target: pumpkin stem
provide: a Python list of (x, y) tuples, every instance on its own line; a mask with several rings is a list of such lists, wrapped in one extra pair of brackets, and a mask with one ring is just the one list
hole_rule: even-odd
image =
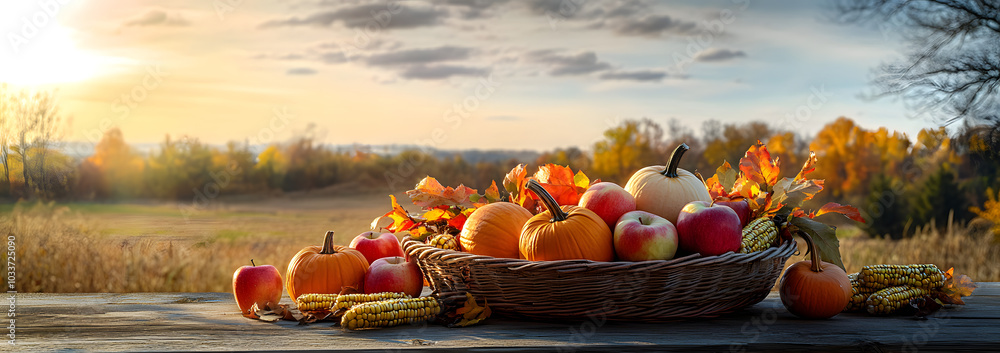
[(540, 198), (542, 202), (553, 216), (553, 218), (549, 221), (553, 223), (566, 220), (568, 216), (559, 206), (559, 205), (555, 200), (544, 188), (540, 183), (533, 179), (530, 179), (527, 184), (527, 189), (531, 191)]
[(809, 235), (804, 232), (800, 231), (796, 233), (805, 240), (808, 250), (811, 256), (811, 270), (814, 272), (822, 272), (822, 262), (821, 258), (819, 254), (818, 247), (814, 242)]
[(321, 250), (320, 254), (335, 254), (336, 252), (334, 248), (334, 231), (331, 230), (326, 233), (322, 250)]
[(678, 174), (677, 172), (679, 165), (679, 163), (684, 153), (688, 151), (691, 148), (685, 143), (681, 143), (672, 153), (670, 159), (665, 169), (661, 174), (669, 178), (677, 178)]
[(250, 260), (252, 265), (253, 266), (255, 267), (256, 266), (253, 261), (253, 259)]

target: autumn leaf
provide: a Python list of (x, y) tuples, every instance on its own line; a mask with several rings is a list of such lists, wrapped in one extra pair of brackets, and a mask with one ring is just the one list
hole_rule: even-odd
[(724, 162), (721, 166), (717, 168), (715, 176), (712, 177), (717, 179), (718, 181), (723, 188), (723, 192), (729, 193), (736, 181), (738, 176), (738, 172), (732, 168), (728, 161), (724, 161)]
[(406, 192), (413, 204), (423, 208), (431, 208), (444, 205), (451, 206), (474, 207), (473, 203), (470, 199), (471, 195), (477, 195), (477, 190), (461, 185), (455, 188), (442, 186), (435, 178), (428, 176), (421, 180), (416, 186), (414, 190), (410, 190)]
[(823, 223), (818, 222), (806, 217), (792, 217), (788, 223), (796, 228), (792, 229), (802, 231), (809, 235), (819, 250), (819, 254), (822, 260), (834, 264), (843, 269), (844, 267), (839, 248), (839, 240), (836, 236), (836, 229)]
[(480, 207), (486, 204), (494, 202), (500, 201), (501, 197), (497, 186), (495, 181), (493, 181), (490, 187), (486, 189), (485, 193), (481, 196), (477, 194), (475, 195), (470, 195), (470, 199), (473, 203), (475, 207)]
[(821, 207), (816, 213), (815, 216), (819, 216), (828, 213), (839, 213), (851, 219), (862, 223), (866, 223), (865, 219), (861, 215), (858, 209), (852, 206), (847, 205), (843, 205), (833, 202), (829, 202)]
[(798, 208), (804, 201), (810, 199), (819, 192), (823, 190), (823, 180), (815, 180), (799, 179), (783, 178), (773, 186), (773, 197), (775, 201)]
[(778, 159), (772, 160), (767, 148), (758, 140), (756, 144), (750, 147), (745, 154), (745, 157), (740, 160), (740, 170), (746, 178), (761, 185), (773, 186), (777, 183), (780, 172), (779, 163)]
[[(589, 180), (586, 180), (586, 175), (581, 172), (575, 175), (568, 166), (561, 166), (554, 164), (547, 164), (540, 167), (533, 177), (537, 181), (545, 188), (560, 205), (575, 205), (579, 203), (579, 199), (589, 186)], [(578, 186), (577, 181), (578, 178), (583, 179), (580, 183), (583, 186)]]
[(960, 298), (967, 296), (971, 296), (977, 286), (972, 280), (971, 278), (963, 274), (958, 275), (954, 275), (954, 268), (950, 268), (945, 274), (946, 280), (940, 291), (942, 295), (940, 297), (945, 303), (963, 305), (966, 303)]
[(305, 316), (297, 310), (289, 309), (288, 305), (280, 304), (272, 302), (268, 302), (262, 307), (257, 304), (259, 303), (254, 303), (249, 310), (252, 315), (250, 317), (261, 321), (270, 322), (275, 322), (279, 320), (298, 321), (302, 320)]
[(818, 211), (810, 212), (808, 213), (803, 210), (799, 209), (794, 210), (791, 214), (791, 216), (798, 217), (814, 218), (829, 213), (839, 213), (853, 220), (860, 222), (865, 223), (864, 219), (860, 214), (859, 210), (852, 206), (829, 202), (821, 207)]
[(938, 299), (931, 295), (927, 295), (925, 296), (911, 299), (909, 302), (910, 307), (914, 310), (914, 316), (921, 319), (924, 319), (940, 310), (943, 306), (942, 304)]
[(804, 163), (799, 173), (796, 175), (795, 180), (800, 180), (805, 179), (806, 175), (811, 172), (815, 171), (816, 167), (815, 166), (818, 160), (814, 151), (810, 151), (810, 155)]
[(571, 168), (554, 164), (547, 164), (539, 167), (538, 171), (530, 177), (526, 177), (527, 173), (523, 164), (519, 164), (506, 175), (503, 183), (510, 196), (509, 201), (520, 205), (533, 213), (539, 213), (541, 205), (537, 196), (527, 190), (526, 184), (529, 179), (534, 179), (546, 189), (560, 205), (576, 205), (582, 195), (592, 183), (598, 182), (598, 180), (591, 181), (581, 170), (574, 174)]
[(386, 217), (390, 218), (392, 220), (392, 224), (388, 227), (386, 229), (392, 232), (399, 232), (408, 230), (414, 227), (419, 221), (410, 216), (406, 210), (400, 206), (395, 196), (390, 194), (392, 209), (381, 217), (375, 220), (372, 224), (373, 230), (374, 227), (379, 225), (381, 218)]
[(446, 326), (450, 327), (465, 327), (477, 324), (488, 318), (492, 312), (487, 303), (485, 301), (483, 306), (479, 306), (474, 296), (470, 293), (466, 292), (466, 299), (463, 306), (455, 310), (454, 313), (447, 315), (453, 318), (453, 321)]

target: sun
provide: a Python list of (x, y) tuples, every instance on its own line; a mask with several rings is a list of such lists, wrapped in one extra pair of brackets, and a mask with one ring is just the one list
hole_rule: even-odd
[(114, 60), (78, 48), (72, 37), (73, 31), (54, 22), (26, 42), (18, 46), (18, 50), (14, 51), (9, 44), (0, 57), (0, 82), (21, 85), (33, 86), (83, 81), (97, 76), (109, 69)]

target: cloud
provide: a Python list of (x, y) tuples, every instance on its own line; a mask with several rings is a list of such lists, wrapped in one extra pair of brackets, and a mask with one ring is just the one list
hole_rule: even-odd
[(475, 19), (489, 17), (495, 13), (492, 9), (507, 2), (507, 0), (447, 0), (442, 3), (456, 8), (464, 19)]
[(547, 64), (551, 66), (549, 74), (553, 76), (583, 75), (591, 73), (610, 69), (611, 65), (606, 62), (599, 61), (595, 53), (591, 51), (570, 55), (564, 55), (558, 54), (553, 50), (537, 50), (527, 54), (530, 60), (540, 63)]
[(640, 70), (636, 71), (623, 71), (605, 72), (598, 77), (603, 80), (627, 80), (645, 82), (656, 82), (660, 81), (667, 76), (666, 72), (657, 70)]
[(628, 36), (635, 36), (658, 37), (666, 33), (692, 33), (697, 27), (696, 23), (673, 19), (666, 15), (651, 15), (638, 19), (624, 19), (612, 25), (616, 34)]
[(705, 62), (718, 62), (730, 60), (743, 57), (746, 57), (746, 53), (741, 50), (717, 49), (712, 48), (701, 52), (695, 58), (696, 61)]
[(128, 20), (122, 25), (127, 26), (186, 26), (190, 25), (190, 22), (182, 17), (179, 13), (166, 11), (161, 9), (151, 9), (144, 13)]
[(404, 70), (401, 74), (402, 78), (413, 79), (421, 79), (425, 80), (444, 79), (454, 76), (480, 76), (485, 75), (490, 71), (487, 69), (474, 67), (454, 65), (415, 65)]
[(313, 75), (317, 73), (317, 71), (313, 69), (309, 68), (301, 67), (299, 68), (292, 68), (286, 71), (286, 75)]
[(343, 52), (336, 51), (334, 52), (329, 52), (321, 53), (319, 56), (320, 61), (327, 64), (332, 64), (343, 63), (347, 61), (347, 57), (345, 56)]
[(473, 48), (449, 46), (443, 46), (435, 48), (402, 50), (398, 51), (372, 55), (366, 59), (367, 64), (374, 66), (393, 66), (413, 64), (426, 64), (436, 62), (459, 60), (467, 59), (474, 51)]
[(378, 3), (366, 4), (346, 6), (335, 10), (317, 12), (302, 18), (296, 16), (282, 20), (274, 20), (263, 23), (259, 27), (264, 28), (286, 26), (304, 26), (309, 25), (314, 26), (327, 27), (335, 23), (340, 23), (346, 27), (351, 28), (393, 29), (412, 28), (437, 25), (450, 15), (447, 10), (429, 7), (412, 7), (400, 5), (396, 8), (389, 9), (386, 4)]

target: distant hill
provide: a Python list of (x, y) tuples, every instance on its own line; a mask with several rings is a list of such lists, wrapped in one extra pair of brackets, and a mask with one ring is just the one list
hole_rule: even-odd
[[(530, 150), (481, 150), (477, 149), (461, 150), (443, 150), (415, 145), (402, 145), (396, 144), (382, 145), (341, 144), (339, 145), (324, 145), (327, 149), (339, 152), (352, 152), (358, 150), (368, 153), (373, 153), (386, 156), (392, 156), (407, 150), (421, 150), (430, 153), (438, 158), (451, 158), (459, 154), (462, 159), (469, 163), (506, 161), (512, 159), (527, 163), (533, 163), (542, 153)], [(63, 143), (59, 148), (61, 152), (71, 157), (78, 159), (86, 158), (94, 153), (95, 143), (74, 141)], [(130, 145), (133, 150), (141, 154), (148, 154), (158, 151), (160, 143), (136, 143)], [(249, 149), (255, 153), (261, 153), (268, 145), (252, 145)], [(225, 145), (209, 145), (214, 148), (225, 149)]]

